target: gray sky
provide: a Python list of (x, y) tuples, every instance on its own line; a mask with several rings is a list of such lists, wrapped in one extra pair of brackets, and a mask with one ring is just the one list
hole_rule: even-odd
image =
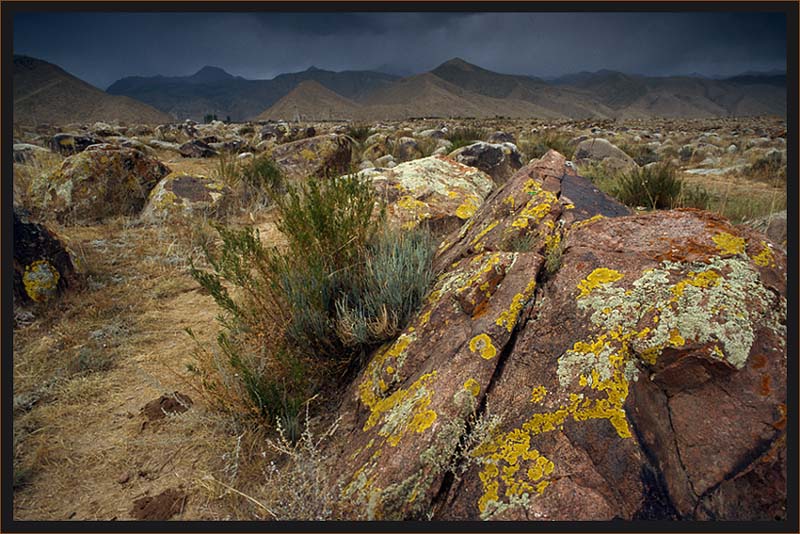
[(28, 55), (53, 62), (73, 74), (103, 89), (121, 77), (136, 75), (189, 75), (209, 64), (246, 78), (271, 78), (280, 73), (304, 70), (311, 65), (331, 70), (382, 68), (400, 74), (424, 72), (455, 56), (494, 71), (548, 77), (588, 70), (608, 69), (650, 75), (698, 73), (709, 75), (731, 75), (750, 70), (786, 69), (786, 21), (783, 13), (292, 13), (193, 13), (17, 13), (14, 18), (14, 53)]

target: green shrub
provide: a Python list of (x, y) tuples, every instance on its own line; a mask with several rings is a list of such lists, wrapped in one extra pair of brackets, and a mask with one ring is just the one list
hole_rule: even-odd
[(281, 194), (284, 189), (284, 177), (278, 165), (267, 156), (257, 156), (241, 162), (234, 157), (223, 152), (220, 154), (216, 171), (217, 177), (234, 190), (240, 192), (242, 205), (250, 206), (254, 204), (265, 205), (274, 197)]
[(570, 137), (567, 135), (554, 130), (546, 130), (543, 132), (535, 134), (521, 141), (518, 148), (525, 155), (528, 160), (540, 158), (551, 149), (555, 150), (569, 159), (574, 151), (574, 147), (569, 144)]
[(662, 164), (645, 168), (638, 168), (623, 174), (618, 178), (615, 189), (615, 196), (624, 204), (634, 207), (643, 206), (653, 209), (669, 209), (676, 207), (682, 191), (683, 182), (679, 177), (675, 168), (667, 164)]
[(486, 131), (482, 128), (472, 127), (468, 127), (456, 128), (446, 134), (446, 139), (452, 143), (449, 150), (453, 151), (457, 149), (474, 143), (482, 140), (486, 135)]
[(361, 124), (353, 124), (348, 127), (346, 135), (347, 135), (359, 143), (362, 143), (371, 135), (369, 126)]
[(394, 337), (418, 307), (432, 279), (431, 262), (435, 246), (426, 229), (407, 233), (386, 229), (384, 205), (377, 203), (371, 183), (353, 175), (324, 179), (311, 179), (304, 184), (288, 186), (286, 196), (274, 198), (281, 217), (279, 228), (289, 241), (286, 251), (265, 248), (256, 230), (216, 227), (222, 242), (216, 251), (205, 250), (210, 272), (192, 268), (192, 275), (223, 310), (219, 318), (225, 329), (218, 338), (219, 351), (203, 351), (195, 370), (216, 402), (232, 411), (241, 408), (273, 423), (277, 418), (290, 437), (296, 433), (299, 410), (305, 402), (331, 380), (332, 372), (361, 363), (360, 357), (376, 345)]
[(630, 142), (623, 142), (617, 145), (620, 149), (632, 158), (638, 165), (642, 166), (659, 161), (659, 156), (654, 149), (646, 144)]

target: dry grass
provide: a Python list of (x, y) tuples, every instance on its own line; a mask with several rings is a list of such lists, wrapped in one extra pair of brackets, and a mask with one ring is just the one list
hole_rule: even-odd
[[(15, 517), (19, 519), (127, 519), (133, 500), (148, 492), (152, 496), (167, 488), (181, 486), (190, 494), (186, 509), (177, 519), (217, 519), (232, 515), (218, 502), (208, 500), (197, 484), (206, 475), (216, 476), (226, 468), (222, 453), (229, 450), (237, 432), (230, 420), (208, 410), (199, 398), (190, 411), (159, 422), (146, 422), (139, 411), (145, 403), (176, 390), (188, 393), (186, 365), (191, 362), (191, 343), (183, 329), (192, 327), (206, 344), (212, 344), (217, 327), (213, 299), (201, 293), (187, 272), (188, 258), (199, 255), (197, 230), (188, 224), (162, 228), (141, 225), (124, 217), (99, 226), (55, 227), (59, 234), (65, 236), (86, 267), (87, 286), (81, 291), (70, 291), (53, 304), (35, 309), (35, 321), (14, 331), (14, 376), (16, 409), (14, 419)], [(117, 480), (127, 473), (131, 480), (123, 484)], [(91, 362), (113, 362), (95, 366)]]

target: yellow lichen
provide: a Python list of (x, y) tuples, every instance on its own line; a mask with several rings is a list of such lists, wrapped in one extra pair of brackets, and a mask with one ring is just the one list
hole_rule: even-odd
[(480, 390), (480, 386), (478, 382), (473, 378), (469, 378), (464, 384), (464, 389), (468, 391), (475, 397), (479, 396)]
[(773, 251), (770, 247), (766, 242), (762, 241), (761, 243), (763, 247), (762, 251), (756, 255), (752, 258), (756, 265), (763, 267), (773, 267), (776, 265)]
[(498, 221), (494, 221), (491, 223), (477, 234), (470, 244), (477, 252), (483, 249), (483, 247), (480, 243), (481, 239), (500, 223)]
[(496, 321), (497, 326), (505, 326), (510, 333), (518, 321), (519, 315), (525, 303), (532, 297), (535, 287), (535, 278), (528, 283), (528, 284), (522, 293), (518, 294), (513, 297), (512, 302), (508, 310), (502, 312)]
[(746, 245), (744, 238), (734, 236), (725, 232), (720, 232), (720, 233), (712, 237), (712, 239), (721, 253), (727, 255), (734, 255), (743, 253)]
[(23, 276), (23, 284), (27, 295), (35, 302), (41, 302), (45, 300), (53, 294), (57, 288), (60, 277), (58, 270), (46, 260), (37, 260), (26, 267)]
[(486, 333), (475, 336), (469, 343), (469, 347), (472, 352), (479, 352), (481, 357), (487, 360), (494, 358), (497, 354), (497, 349), (493, 344), (491, 339)]
[(457, 208), (455, 212), (456, 216), (462, 219), (469, 219), (477, 210), (481, 203), (480, 197), (473, 195), (468, 195), (464, 200), (464, 202)]
[(541, 386), (533, 387), (530, 402), (535, 403), (540, 403), (545, 397), (547, 393), (546, 389), (543, 385), (539, 385)]
[(588, 275), (586, 279), (580, 281), (577, 287), (580, 290), (579, 299), (587, 296), (593, 290), (602, 285), (615, 282), (621, 279), (624, 275), (615, 270), (604, 268), (597, 268)]

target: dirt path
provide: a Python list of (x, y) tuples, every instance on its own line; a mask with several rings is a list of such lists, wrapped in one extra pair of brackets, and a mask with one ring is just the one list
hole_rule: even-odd
[[(215, 319), (218, 309), (210, 297), (202, 294), (186, 270), (179, 240), (164, 230), (115, 223), (107, 226), (59, 229), (88, 265), (88, 288), (68, 294), (49, 310), (40, 310), (38, 320), (15, 330), (15, 485), (14, 514), (17, 519), (45, 520), (176, 519), (223, 519), (210, 491), (203, 491), (202, 479), (209, 475), (220, 477), (232, 459), (223, 452), (233, 450), (237, 436), (224, 426), (225, 419), (206, 410), (186, 379), (194, 345), (184, 329), (191, 328), (202, 343), (212, 345), (219, 327)], [(150, 415), (163, 416), (151, 421), (141, 410), (149, 403), (177, 391), (184, 395), (175, 405), (184, 412), (166, 415), (158, 409)], [(195, 401), (187, 407), (186, 395)]]

